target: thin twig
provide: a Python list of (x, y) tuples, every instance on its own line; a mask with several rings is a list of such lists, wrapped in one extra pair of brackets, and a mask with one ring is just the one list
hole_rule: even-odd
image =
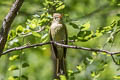
[(120, 64), (118, 64), (113, 55), (111, 55), (113, 62), (117, 65), (120, 65)]
[[(45, 29), (44, 25), (42, 28), (41, 26), (41, 29), (36, 31), (34, 31), (38, 33), (44, 30)], [(25, 37), (33, 34), (31, 33), (33, 32), (30, 32), (26, 34), (20, 34)]]
[(47, 43), (42, 43), (30, 45), (22, 46), (9, 49), (3, 52), (2, 55), (6, 55), (4, 54), (14, 51), (20, 50), (24, 49), (29, 48), (40, 46), (48, 44), (50, 44), (50, 42), (45, 42)]

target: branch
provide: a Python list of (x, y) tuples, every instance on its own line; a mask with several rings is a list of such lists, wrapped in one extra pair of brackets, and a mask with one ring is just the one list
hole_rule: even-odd
[(70, 45), (65, 45), (60, 43), (54, 42), (53, 43), (55, 44), (62, 47), (68, 48), (79, 49), (87, 51), (91, 51), (98, 52), (102, 52), (112, 55), (116, 54), (120, 54), (120, 50), (119, 52), (110, 52), (106, 50), (98, 49), (91, 48), (83, 47), (76, 46)]
[(2, 55), (4, 55), (10, 52), (20, 50), (24, 49), (29, 48), (40, 46), (47, 45), (47, 44), (51, 44), (53, 42), (44, 42), (46, 43), (41, 43), (29, 45), (18, 47), (12, 48), (7, 50), (2, 53)]
[(25, 0), (16, 0), (12, 6), (9, 12), (3, 21), (2, 26), (0, 32), (0, 56), (3, 51), (7, 40), (8, 35), (11, 25), (17, 14), (17, 13), (22, 5), (24, 1)]
[(55, 45), (67, 48), (78, 49), (84, 50), (87, 51), (102, 52), (112, 55), (116, 54), (120, 54), (120, 50), (119, 52), (110, 52), (106, 50), (99, 49), (89, 48), (76, 46), (70, 45), (65, 45), (57, 42), (51, 41), (49, 42), (41, 43), (29, 45), (18, 47), (12, 48), (7, 50), (2, 53), (2, 55), (4, 55), (10, 52), (24, 49), (29, 48), (41, 46), (49, 44), (55, 44)]

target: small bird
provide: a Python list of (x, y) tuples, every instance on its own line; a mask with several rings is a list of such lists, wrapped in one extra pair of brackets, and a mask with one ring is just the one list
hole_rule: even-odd
[[(53, 19), (52, 23), (50, 27), (50, 37), (51, 41), (53, 41), (58, 42), (63, 44), (67, 44), (67, 38), (68, 38), (66, 26), (65, 25), (62, 21), (62, 15), (59, 13), (54, 13), (53, 15)], [(52, 47), (52, 51), (55, 56), (56, 70), (55, 69), (56, 75), (55, 75), (58, 79), (60, 75), (65, 75), (67, 77), (66, 62), (66, 54), (67, 48), (65, 48), (58, 46), (54, 44), (51, 44)]]

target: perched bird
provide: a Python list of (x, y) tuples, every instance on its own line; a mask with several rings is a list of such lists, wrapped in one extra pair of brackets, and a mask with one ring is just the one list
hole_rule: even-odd
[[(67, 38), (68, 34), (67, 36), (67, 30), (65, 25), (62, 21), (62, 15), (59, 13), (54, 13), (53, 15), (53, 19), (52, 23), (50, 27), (50, 37), (51, 41), (53, 41), (58, 42), (63, 44), (67, 44)], [(56, 75), (55, 75), (58, 79), (60, 75), (65, 75), (67, 77), (66, 62), (66, 50), (68, 49), (55, 45), (56, 44), (51, 44), (52, 48), (52, 51), (55, 56), (55, 61), (56, 69), (55, 67), (56, 71), (55, 69), (56, 74), (55, 72)]]

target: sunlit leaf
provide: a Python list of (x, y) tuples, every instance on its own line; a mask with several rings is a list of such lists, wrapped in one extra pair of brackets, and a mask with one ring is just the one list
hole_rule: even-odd
[(8, 80), (19, 80), (19, 77), (17, 76), (12, 76), (8, 77)]
[(116, 4), (119, 6), (120, 6), (120, 4)]
[(92, 55), (96, 56), (98, 54), (96, 52), (92, 52)]
[(116, 75), (118, 76), (113, 76), (114, 79), (120, 79), (120, 75)]
[(14, 60), (18, 59), (19, 57), (19, 55), (14, 55), (10, 57), (9, 60), (13, 61)]
[(60, 75), (60, 80), (67, 80), (65, 76), (66, 75)]
[(68, 70), (68, 75), (71, 76), (74, 72), (72, 70)]
[(90, 28), (90, 22), (86, 22), (88, 23), (83, 24), (81, 28), (80, 28), (82, 31), (87, 30)]
[(63, 5), (61, 6), (57, 8), (56, 7), (56, 11), (57, 11), (61, 10), (65, 8), (65, 5)]
[(96, 76), (95, 72), (91, 72), (91, 76), (94, 77)]
[(42, 50), (46, 50), (47, 48), (46, 47), (42, 47)]
[(24, 29), (20, 24), (16, 29), (17, 34), (20, 33), (21, 33), (25, 30)]
[(32, 35), (36, 37), (41, 37), (41, 35), (40, 34), (36, 32), (32, 32)]
[(28, 33), (32, 30), (29, 29), (26, 29), (25, 28), (24, 33)]
[(78, 66), (75, 67), (80, 71), (82, 71), (82, 66), (78, 65)]
[(14, 37), (16, 36), (16, 32), (13, 30), (11, 30), (9, 34), (11, 39), (11, 37)]
[(18, 66), (12, 65), (8, 68), (8, 71), (18, 70), (20, 68), (16, 67)]
[(7, 78), (9, 79), (7, 80), (15, 80), (15, 78), (11, 76)]
[(106, 55), (106, 53), (105, 52), (101, 52), (101, 54)]

